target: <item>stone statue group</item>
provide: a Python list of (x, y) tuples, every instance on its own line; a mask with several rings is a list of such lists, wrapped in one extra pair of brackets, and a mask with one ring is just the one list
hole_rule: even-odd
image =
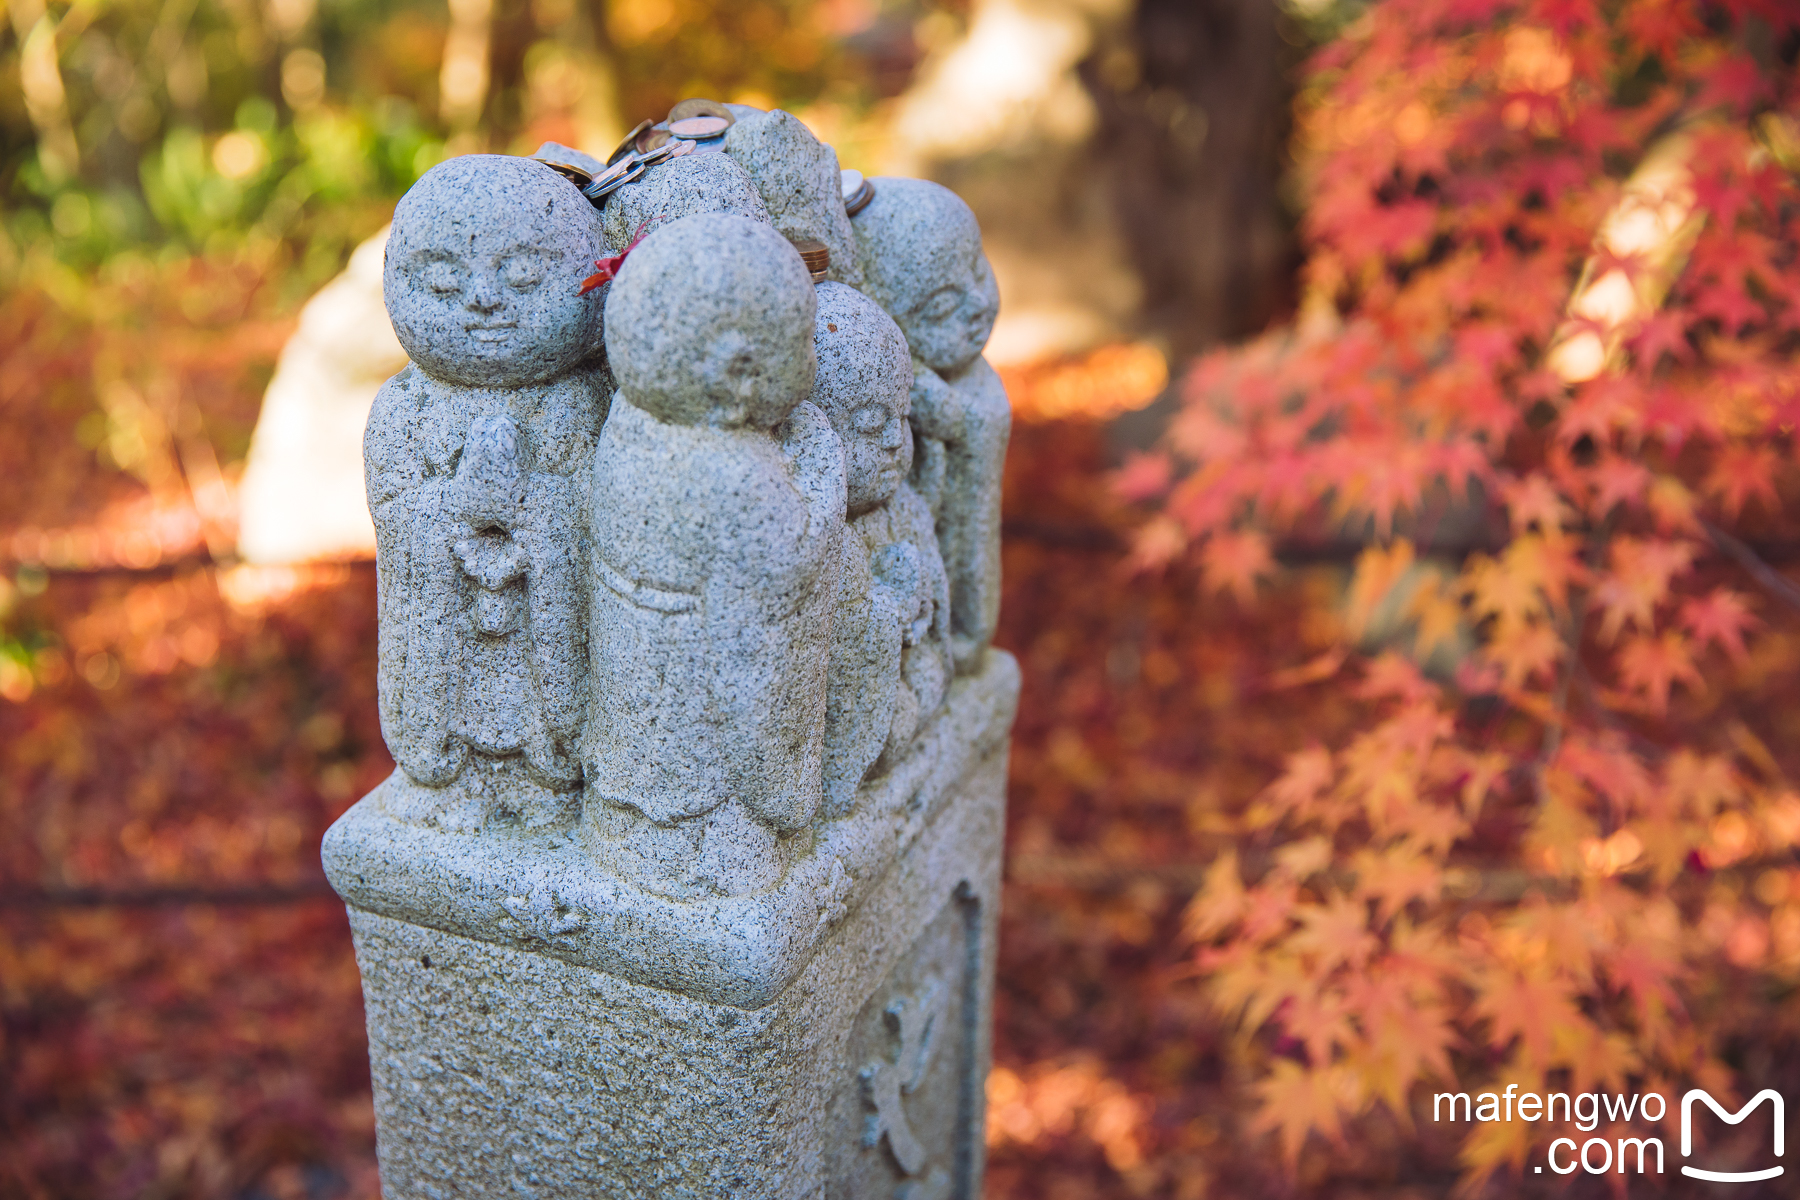
[[(380, 799), (391, 816), (452, 831), (567, 827), (594, 858), (634, 885), (678, 900), (744, 894), (777, 883), (817, 823), (851, 815), (863, 781), (885, 774), (987, 652), (999, 604), (999, 498), (1010, 411), (1000, 380), (980, 355), (996, 318), (997, 292), (973, 214), (951, 191), (922, 180), (875, 178), (873, 198), (847, 214), (836, 156), (790, 114), (732, 107), (736, 122), (711, 144), (659, 162), (594, 206), (568, 177), (535, 158), (472, 154), (432, 168), (398, 204), (385, 262), (386, 305), (411, 363), (380, 390), (365, 437), (366, 487), (378, 537), (381, 719), (399, 769)], [(610, 284), (582, 291), (596, 261), (629, 250)], [(830, 261), (820, 283), (794, 243), (823, 243)]]

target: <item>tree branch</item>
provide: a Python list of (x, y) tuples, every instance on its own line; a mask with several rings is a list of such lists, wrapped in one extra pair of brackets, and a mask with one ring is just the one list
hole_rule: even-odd
[(1769, 592), (1795, 609), (1800, 609), (1800, 586), (1783, 576), (1761, 558), (1749, 545), (1702, 517), (1700, 524), (1716, 547), (1735, 561)]

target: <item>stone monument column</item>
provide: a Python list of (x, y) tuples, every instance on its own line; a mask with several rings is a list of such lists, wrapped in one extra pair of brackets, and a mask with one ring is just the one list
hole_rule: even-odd
[[(984, 619), (958, 620), (958, 597), (998, 580), (982, 539), (955, 533), (956, 558), (939, 550), (945, 531), (985, 527), (996, 486), (973, 453), (922, 495), (910, 419), (924, 318), (899, 321), (844, 280), (862, 280), (832, 154), (789, 115), (694, 102), (605, 164), (472, 155), (437, 166), (400, 202), (384, 271), (389, 312), (411, 362), (377, 397), (364, 446), (379, 548), (381, 712), (398, 769), (326, 834), (324, 865), (349, 910), (366, 1003), (383, 1194), (392, 1200), (732, 1197), (939, 1198), (979, 1196), (1008, 747), (1020, 679), (1012, 657), (986, 646)], [(934, 435), (956, 450), (980, 421), (934, 414)], [(608, 229), (609, 205), (634, 217), (630, 249)], [(852, 260), (820, 270), (818, 229)]]

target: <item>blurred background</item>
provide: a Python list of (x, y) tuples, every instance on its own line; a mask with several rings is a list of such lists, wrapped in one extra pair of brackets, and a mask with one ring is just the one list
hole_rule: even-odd
[[(1335, 336), (1382, 277), (1309, 261), (1304, 241), (1332, 228), (1311, 162), (1358, 131), (1445, 156), (1424, 109), (1353, 110), (1339, 46), (1380, 44), (1362, 0), (442, 0), (9, 0), (0, 52), (0, 1197), (374, 1198), (379, 1194), (360, 994), (345, 918), (317, 866), (323, 829), (392, 769), (376, 724), (374, 591), (355, 457), (368, 398), (403, 359), (379, 315), (379, 238), (400, 193), (445, 156), (565, 142), (603, 155), (633, 123), (691, 95), (792, 110), (855, 169), (937, 178), (975, 207), (1001, 285), (1002, 314), (989, 350), (1013, 397), (1002, 644), (1021, 658), (1027, 685), (1014, 750), (988, 1189), (989, 1196), (1444, 1196), (1461, 1179), (1498, 1196), (1486, 1159), (1336, 1077), (1287, 1123), (1252, 1114), (1290, 1067), (1324, 1061), (1313, 1041), (1241, 1021), (1203, 987), (1196, 946), (1224, 927), (1196, 897), (1223, 847), (1276, 862), (1280, 845), (1239, 820), (1308, 743), (1342, 744), (1395, 692), (1333, 686), (1347, 653), (1402, 643), (1442, 684), (1487, 633), (1477, 596), (1422, 645), (1406, 604), (1429, 573), (1363, 551), (1394, 530), (1360, 516), (1279, 546), (1214, 539), (1214, 557), (1183, 558), (1184, 536), (1153, 511), (1170, 478), (1158, 448), (1194, 361), (1289, 322)], [(1499, 41), (1516, 12), (1495, 3), (1491, 47), (1470, 34), (1416, 71), (1498, 71), (1493, 138), (1525, 134), (1545, 99), (1590, 70), (1641, 109), (1690, 47), (1749, 47), (1733, 104), (1790, 107), (1795, 44), (1781, 5), (1628, 5), (1631, 36), (1662, 45), (1664, 67), (1563, 53), (1591, 5), (1531, 7), (1539, 41)], [(1800, 954), (1781, 947), (1796, 823), (1755, 843), (1760, 865), (1704, 934), (1715, 949), (1760, 920), (1734, 970)], [(1776, 809), (1794, 722), (1783, 714), (1800, 647), (1771, 600), (1760, 609), (1779, 647), (1750, 666), (1746, 725)], [(1593, 140), (1595, 189), (1543, 290), (1518, 294), (1549, 325), (1518, 334), (1531, 375), (1634, 155)], [(1478, 495), (1437, 509), (1444, 572), (1505, 543), (1506, 518)], [(1776, 578), (1794, 555), (1783, 475), (1741, 548)], [(1792, 215), (1796, 125), (1756, 124), (1776, 209)], [(1380, 212), (1449, 200), (1382, 161), (1364, 170)], [(1794, 274), (1789, 242), (1773, 236), (1750, 301), (1779, 314)], [(1385, 227), (1409, 259), (1394, 287), (1450, 257), (1447, 245)], [(1735, 324), (1753, 355), (1793, 357), (1791, 329)], [(1582, 180), (1549, 172), (1518, 194), (1533, 213)], [(1464, 922), (1481, 896), (1518, 909), (1516, 871), (1444, 918)], [(1558, 744), (1532, 742), (1514, 779), (1526, 795)], [(1214, 436), (1200, 392), (1191, 376), (1186, 445)], [(1505, 866), (1529, 819), (1482, 826)], [(1739, 1024), (1791, 1009), (1783, 982), (1766, 987)], [(1407, 2), (1386, 28), (1450, 8)], [(1611, 824), (1568, 834), (1600, 846)], [(1535, 135), (1574, 146), (1576, 126)]]

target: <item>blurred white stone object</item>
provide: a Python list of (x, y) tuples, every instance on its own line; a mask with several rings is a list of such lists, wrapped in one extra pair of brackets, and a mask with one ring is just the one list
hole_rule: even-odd
[(302, 309), (298, 328), (284, 347), (265, 395), (239, 491), (239, 553), (249, 562), (271, 564), (326, 559), (367, 558), (375, 554), (375, 537), (363, 484), (362, 439), (371, 404), (382, 383), (407, 364), (407, 356), (393, 332), (382, 296), (382, 261), (389, 231), (385, 228), (355, 249), (345, 270), (319, 291)]

